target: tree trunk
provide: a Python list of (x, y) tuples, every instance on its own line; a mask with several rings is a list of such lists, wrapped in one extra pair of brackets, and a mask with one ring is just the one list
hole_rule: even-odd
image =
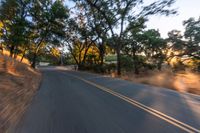
[(25, 55), (25, 51), (27, 50), (24, 50), (23, 54), (20, 61), (21, 63), (23, 60)]
[(120, 47), (121, 46), (117, 45), (117, 52), (116, 50), (117, 54), (117, 75), (120, 76), (121, 74), (121, 58), (120, 51)]
[(132, 55), (133, 53), (133, 58), (134, 68), (134, 72), (137, 76), (139, 74), (138, 61), (138, 60), (134, 51), (133, 51)]
[(102, 57), (100, 57), (101, 59), (101, 63), (100, 61), (101, 67), (104, 63), (104, 54), (99, 55)]
[(22, 62), (26, 52), (26, 47), (22, 54), (21, 60), (20, 61)]
[(10, 48), (10, 57), (13, 57), (14, 51), (15, 46), (12, 45)]
[(33, 56), (31, 67), (34, 68), (36, 67), (36, 65), (37, 53), (34, 53)]
[(17, 59), (17, 53), (14, 53), (14, 59)]
[(104, 44), (103, 42), (99, 47), (99, 51), (100, 61), (100, 65), (102, 66), (104, 62), (104, 51), (105, 53), (104, 48), (103, 44)]
[(44, 38), (43, 38), (37, 43), (36, 47), (37, 46), (35, 51), (34, 52), (31, 66), (33, 68), (37, 67), (36, 66), (37, 55), (39, 50)]
[(83, 57), (82, 63), (84, 66), (85, 62), (89, 48), (91, 47), (92, 43), (91, 43), (87, 46), (89, 47), (86, 47)]
[(22, 55), (20, 62), (22, 62), (24, 58), (24, 55)]
[(0, 45), (0, 52), (1, 50), (0, 55), (2, 53), (3, 56), (3, 47), (1, 43)]

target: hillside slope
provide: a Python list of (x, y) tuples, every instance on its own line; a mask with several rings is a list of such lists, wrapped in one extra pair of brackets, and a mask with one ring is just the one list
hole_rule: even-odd
[(40, 81), (41, 79), (41, 75), (39, 72), (32, 69), (27, 64), (21, 63), (9, 57), (0, 55), (0, 132), (6, 132), (12, 124), (13, 126), (23, 113), (26, 107), (30, 102), (36, 91), (39, 86)]

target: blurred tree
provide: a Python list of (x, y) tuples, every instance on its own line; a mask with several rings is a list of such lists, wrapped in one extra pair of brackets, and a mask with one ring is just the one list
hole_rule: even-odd
[[(126, 30), (127, 25), (130, 23), (137, 21), (141, 17), (145, 18), (150, 15), (157, 14), (159, 13), (168, 15), (172, 13), (177, 13), (173, 10), (170, 10), (166, 7), (170, 7), (174, 2), (174, 0), (161, 0), (153, 3), (147, 6), (144, 6), (142, 1), (140, 0), (106, 0), (102, 1), (92, 0), (73, 0), (75, 1), (82, 4), (84, 8), (91, 10), (94, 14), (98, 14), (99, 18), (99, 21), (104, 25), (104, 29), (109, 29), (107, 30), (110, 36), (113, 41), (111, 41), (116, 51), (117, 55), (117, 72), (119, 76), (121, 74), (121, 70), (120, 55), (121, 49), (124, 44), (124, 41), (123, 41)], [(135, 12), (135, 9), (139, 10), (137, 11), (139, 12)], [(120, 30), (115, 30), (116, 28)]]
[(187, 20), (183, 23), (185, 27), (185, 31), (184, 35), (185, 37), (188, 41), (187, 40), (187, 45), (185, 47), (186, 51), (185, 49), (185, 54), (191, 58), (197, 59), (200, 60), (200, 18), (197, 20), (193, 19), (195, 18), (191, 18)]
[(70, 52), (72, 55), (75, 61), (79, 68), (80, 69), (84, 69), (85, 65), (88, 65), (88, 63), (91, 65), (95, 63), (98, 63), (99, 61), (99, 55), (100, 57), (98, 49), (95, 43), (92, 43), (88, 42), (88, 44), (85, 44), (85, 42), (81, 42), (78, 40), (73, 42), (73, 45), (68, 45), (69, 47)]
[(32, 43), (34, 44), (33, 51), (33, 56), (31, 60), (32, 62), (32, 67), (35, 67), (36, 63), (37, 55), (43, 43), (47, 45), (48, 43), (59, 44), (60, 40), (65, 37), (65, 28), (67, 24), (68, 16), (69, 18), (68, 10), (64, 5), (62, 1), (56, 0), (57, 1), (49, 0), (35, 0), (37, 1), (32, 1), (30, 5), (30, 11), (32, 22), (31, 20), (32, 26), (31, 24), (32, 30)]
[(167, 39), (168, 43), (167, 48), (168, 52), (167, 56), (168, 62), (169, 62), (174, 59), (178, 60), (178, 61), (180, 65), (180, 62), (184, 63), (189, 64), (188, 66), (192, 67), (191, 64), (192, 61), (194, 65), (192, 65), (198, 67), (198, 66), (194, 64), (196, 61), (198, 64), (198, 60), (200, 60), (200, 35), (199, 37), (200, 31), (200, 20), (199, 18), (196, 22), (194, 18), (190, 18), (183, 23), (186, 29), (185, 30), (184, 36), (180, 34), (182, 33), (181, 32), (176, 30), (172, 30), (172, 31), (168, 33), (169, 38)]
[(35, 67), (36, 62), (38, 54), (41, 48), (45, 47), (44, 45), (54, 44), (55, 45), (59, 45), (61, 41), (65, 36), (65, 32), (67, 23), (69, 16), (69, 10), (64, 6), (64, 2), (59, 0), (53, 1), (55, 0), (2, 0), (0, 7), (0, 21), (3, 25), (1, 32), (3, 41), (10, 50), (10, 55), (17, 54), (22, 54), (22, 61), (27, 52), (29, 59), (32, 63), (32, 67)]
[(79, 70), (80, 69), (84, 68), (88, 54), (89, 49), (95, 45), (98, 38), (95, 34), (94, 31), (93, 27), (92, 27), (90, 22), (91, 22), (90, 18), (85, 15), (84, 8), (83, 10), (82, 5), (78, 4), (77, 3), (76, 8), (80, 10), (78, 10), (73, 14), (74, 18), (70, 19), (69, 23), (70, 27), (68, 28), (66, 41), (68, 45), (69, 50), (72, 55), (73, 56), (75, 61), (78, 66)]
[(10, 55), (12, 58), (13, 54), (17, 54), (21, 51), (17, 48), (22, 47), (27, 43), (28, 39), (27, 40), (28, 32), (28, 28), (29, 23), (26, 17), (28, 16), (27, 10), (28, 4), (31, 2), (28, 0), (23, 1), (7, 0), (3, 0), (2, 2), (1, 0), (0, 11), (0, 20), (3, 25), (2, 32), (2, 36), (4, 43), (10, 51)]
[(133, 64), (132, 65), (134, 66), (134, 70), (135, 74), (139, 74), (139, 69), (143, 63), (140, 57), (141, 57), (142, 47), (142, 46), (141, 42), (143, 38), (141, 38), (142, 36), (143, 30), (145, 27), (145, 25), (144, 25), (146, 21), (144, 18), (139, 18), (141, 19), (137, 19), (139, 20), (131, 23), (130, 23), (128, 27), (127, 26), (126, 36), (125, 34), (126, 38), (124, 40), (126, 45), (123, 46), (123, 52), (127, 55), (131, 56), (133, 60)]
[(181, 35), (181, 31), (175, 30), (171, 30), (173, 31), (168, 32), (168, 38), (166, 39), (167, 43), (167, 46), (165, 50), (166, 58), (166, 62), (167, 60), (168, 64), (171, 64), (174, 59), (178, 59), (180, 63), (180, 59), (184, 54), (185, 53), (184, 48), (186, 44), (187, 43), (183, 40), (183, 36)]
[(161, 67), (165, 59), (165, 55), (164, 50), (166, 48), (166, 44), (165, 40), (160, 37), (160, 33), (156, 30), (155, 29), (151, 29), (146, 31), (141, 35), (140, 41), (143, 45), (143, 50), (148, 60), (148, 62), (157, 66), (158, 70), (161, 70)]

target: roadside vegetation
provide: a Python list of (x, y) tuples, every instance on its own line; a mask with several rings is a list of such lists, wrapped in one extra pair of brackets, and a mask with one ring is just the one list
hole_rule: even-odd
[(169, 7), (176, 1), (171, 0), (169, 1), (159, 1), (146, 6), (140, 6), (144, 4), (139, 1), (134, 1), (130, 0), (126, 1), (94, 1), (88, 0), (82, 1), (76, 0), (75, 10), (73, 15), (77, 16), (75, 21), (70, 25), (75, 27), (70, 33), (71, 33), (67, 41), (71, 55), (80, 70), (85, 70), (98, 73), (109, 74), (113, 77), (119, 77), (139, 83), (149, 84), (172, 89), (182, 92), (188, 92), (198, 94), (200, 94), (199, 76), (200, 68), (200, 39), (199, 35), (200, 31), (200, 19), (189, 18), (182, 23), (185, 28), (184, 33), (175, 29), (168, 32), (168, 38), (162, 38), (158, 30), (154, 29), (146, 29), (146, 23), (150, 15), (176, 15), (177, 11)]
[(128, 73), (121, 76), (121, 78), (127, 80), (132, 81), (136, 83), (139, 83), (151, 85), (174, 90), (181, 92), (186, 92), (200, 95), (200, 74), (198, 73), (193, 72), (189, 71), (186, 71), (172, 72), (168, 70), (157, 71), (153, 70), (155, 71), (150, 71), (143, 74), (136, 75), (132, 73)]
[[(3, 133), (8, 131), (11, 126), (15, 124), (17, 120), (21, 117), (26, 108), (27, 107), (38, 88), (41, 80), (41, 74), (37, 71), (31, 68), (29, 63), (24, 60), (23, 63), (20, 62), (7, 56), (4, 56), (0, 55), (0, 107), (0, 132)], [(21, 57), (16, 57), (19, 58)]]
[[(0, 50), (8, 50), (11, 57), (21, 56), (21, 62), (26, 57), (33, 68), (41, 62), (47, 62), (53, 65), (68, 65), (72, 64), (78, 66), (78, 70), (85, 70), (105, 74), (110, 74), (114, 77), (121, 77), (129, 80), (134, 79), (135, 82), (146, 83), (178, 90), (176, 86), (189, 86), (183, 91), (199, 94), (200, 91), (198, 82), (200, 69), (200, 18), (189, 18), (183, 22), (185, 29), (184, 33), (175, 29), (169, 32), (167, 38), (162, 38), (158, 29), (146, 29), (146, 23), (151, 15), (157, 15), (167, 16), (172, 15), (178, 15), (176, 10), (171, 7), (177, 1), (173, 0), (160, 0), (150, 3), (146, 3), (140, 0), (73, 0), (69, 1), (51, 0), (2, 0), (0, 7)], [(174, 85), (168, 86), (173, 82), (167, 82), (167, 79), (178, 79), (182, 76), (180, 85)], [(187, 85), (185, 77), (188, 77), (188, 80), (197, 82), (197, 84)], [(162, 78), (162, 84), (155, 80), (157, 76)], [(188, 72), (198, 76), (188, 76)]]

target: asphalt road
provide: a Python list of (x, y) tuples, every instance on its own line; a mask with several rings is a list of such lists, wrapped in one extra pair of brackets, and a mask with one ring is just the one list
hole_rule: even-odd
[(196, 132), (200, 132), (200, 97), (187, 94), (182, 94), (166, 89), (149, 86), (140, 84), (136, 84), (126, 81), (83, 72), (67, 71), (53, 68), (51, 69), (43, 69), (43, 80), (39, 89), (31, 104), (18, 124), (13, 128), (11, 132), (16, 133), (135, 133), (163, 133)]

